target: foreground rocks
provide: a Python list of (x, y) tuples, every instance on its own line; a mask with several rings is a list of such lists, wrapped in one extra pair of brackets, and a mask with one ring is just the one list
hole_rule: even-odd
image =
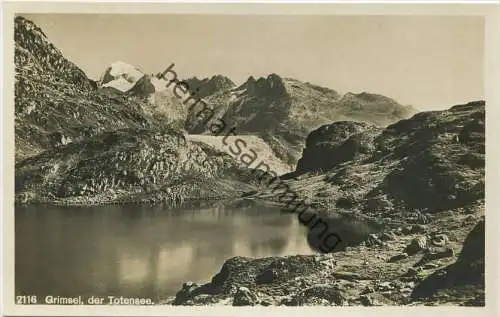
[[(484, 305), (484, 230), (484, 221), (479, 217), (483, 206), (476, 206), (475, 221), (470, 221), (470, 214), (461, 210), (454, 210), (454, 220), (463, 225), (459, 230), (453, 229), (449, 216), (441, 215), (436, 220), (436, 224), (429, 226), (429, 237), (437, 236), (445, 230), (450, 236), (446, 248), (453, 251), (441, 256), (429, 257), (429, 254), (436, 254), (435, 245), (412, 255), (406, 255), (394, 260), (394, 256), (401, 255), (405, 247), (421, 235), (413, 233), (399, 233), (385, 245), (366, 246), (362, 245), (331, 254), (322, 254), (307, 256), (296, 256), (255, 259), (240, 257), (231, 258), (225, 262), (219, 273), (214, 276), (210, 282), (200, 285), (188, 283), (169, 302), (175, 305), (203, 305), (266, 306), (273, 305), (296, 306), (320, 305), (331, 306), (424, 305)], [(447, 271), (445, 281), (435, 278)]]
[(485, 222), (483, 217), (469, 234), (466, 239), (460, 254), (456, 262), (437, 271), (428, 277), (414, 289), (411, 296), (415, 299), (422, 299), (431, 298), (432, 302), (438, 302), (444, 299), (455, 299), (457, 296), (468, 297), (468, 299), (464, 304), (470, 306), (484, 306), (485, 268)]

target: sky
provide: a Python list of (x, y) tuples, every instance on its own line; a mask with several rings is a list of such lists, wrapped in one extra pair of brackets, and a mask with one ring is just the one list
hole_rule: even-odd
[(173, 63), (180, 78), (197, 77), (210, 77), (217, 74), (225, 75), (238, 84), (244, 82), (249, 76), (260, 77), (273, 73), (330, 88), (342, 93), (363, 91), (385, 95), (405, 105), (411, 105), (421, 110), (435, 110), (484, 98), (483, 83), (484, 21), (482, 17), (438, 16), (336, 16), (206, 15), (53, 14), (24, 14), (24, 16), (39, 25), (47, 36), (64, 55), (87, 73), (90, 78), (98, 79), (107, 66), (116, 61), (122, 61), (133, 65), (146, 73), (159, 73)]

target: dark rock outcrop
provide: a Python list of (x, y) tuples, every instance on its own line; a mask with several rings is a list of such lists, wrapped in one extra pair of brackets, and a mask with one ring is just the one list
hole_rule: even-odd
[(323, 171), (329, 170), (339, 164), (347, 161), (354, 160), (358, 154), (368, 154), (375, 150), (373, 143), (373, 139), (381, 129), (367, 123), (347, 121), (340, 121), (327, 125), (325, 125), (310, 133), (306, 139), (306, 147), (303, 152), (303, 154), (297, 165), (296, 171), (293, 175), (301, 174), (305, 172)]
[(484, 306), (485, 265), (485, 222), (483, 218), (473, 229), (469, 234), (464, 242), (463, 247), (455, 263), (444, 268), (436, 272), (425, 279), (414, 289), (411, 296), (415, 299), (427, 298), (431, 296), (435, 296), (438, 292), (443, 292), (463, 289), (472, 286), (479, 290), (477, 300), (481, 301)]
[(484, 128), (485, 116), (484, 102), (472, 102), (468, 104), (453, 107), (448, 110), (419, 113), (410, 119), (404, 120), (390, 126), (377, 138), (376, 142), (383, 155), (387, 155), (386, 160), (401, 160), (400, 167), (389, 172), (379, 189), (397, 200), (403, 201), (412, 208), (424, 208), (435, 211), (452, 208), (465, 205), (473, 201), (484, 197), (484, 158), (485, 132)]
[(450, 269), (450, 273), (452, 277), (456, 277), (458, 281), (469, 283), (475, 283), (484, 284), (485, 264), (485, 219), (483, 218), (468, 235), (465, 241), (462, 249), (456, 262)]

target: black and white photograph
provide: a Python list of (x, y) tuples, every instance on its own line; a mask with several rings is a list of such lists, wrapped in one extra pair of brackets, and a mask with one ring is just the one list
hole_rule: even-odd
[(203, 306), (271, 307), (326, 306), (485, 306), (485, 45), (485, 17), (470, 15), (348, 15), (56, 13), (17, 13), (7, 22), (13, 24), (13, 98), (10, 108), (14, 114), (14, 238), (14, 305), (135, 305), (149, 307)]

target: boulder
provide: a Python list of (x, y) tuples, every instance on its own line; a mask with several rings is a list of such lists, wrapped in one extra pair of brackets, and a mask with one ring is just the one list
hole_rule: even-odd
[(447, 235), (445, 234), (435, 234), (430, 237), (431, 243), (432, 245), (440, 247), (444, 247), (449, 241), (449, 239)]
[(322, 126), (309, 134), (306, 140), (306, 147), (303, 152), (303, 154), (297, 165), (296, 172), (301, 173), (318, 170), (328, 170), (339, 164), (353, 159), (359, 154), (368, 153), (373, 150), (373, 139), (377, 130), (376, 126), (366, 123), (346, 121), (339, 121), (331, 124)]
[[(450, 289), (456, 289), (465, 286), (469, 288), (474, 287), (479, 290), (477, 293), (479, 297), (474, 300), (474, 305), (478, 306), (484, 305), (485, 267), (485, 222), (483, 218), (471, 231), (468, 235), (456, 262), (430, 275), (414, 288), (411, 297), (415, 300), (432, 296), (441, 290)], [(450, 255), (451, 251), (447, 251), (446, 255)]]
[(344, 306), (348, 304), (346, 297), (342, 293), (336, 286), (319, 284), (320, 285), (315, 285), (308, 288), (303, 291), (300, 295), (306, 302), (312, 300), (312, 298), (323, 299), (327, 300), (330, 303), (339, 306)]
[(279, 271), (275, 268), (269, 268), (265, 270), (260, 274), (256, 277), (256, 283), (259, 284), (265, 284), (274, 282), (279, 276)]
[(257, 296), (251, 291), (246, 287), (239, 287), (234, 296), (233, 301), (233, 306), (253, 306), (257, 304), (258, 302)]
[(175, 305), (181, 305), (192, 297), (194, 292), (199, 288), (199, 285), (195, 283), (191, 282), (187, 282), (182, 284), (182, 289), (176, 293), (175, 298), (172, 304)]
[(404, 259), (408, 258), (408, 254), (406, 253), (401, 253), (391, 257), (388, 262), (397, 262)]
[(427, 247), (428, 242), (426, 237), (424, 236), (418, 236), (411, 241), (409, 245), (405, 248), (404, 252), (408, 254), (409, 255), (413, 255), (417, 253), (426, 249)]

